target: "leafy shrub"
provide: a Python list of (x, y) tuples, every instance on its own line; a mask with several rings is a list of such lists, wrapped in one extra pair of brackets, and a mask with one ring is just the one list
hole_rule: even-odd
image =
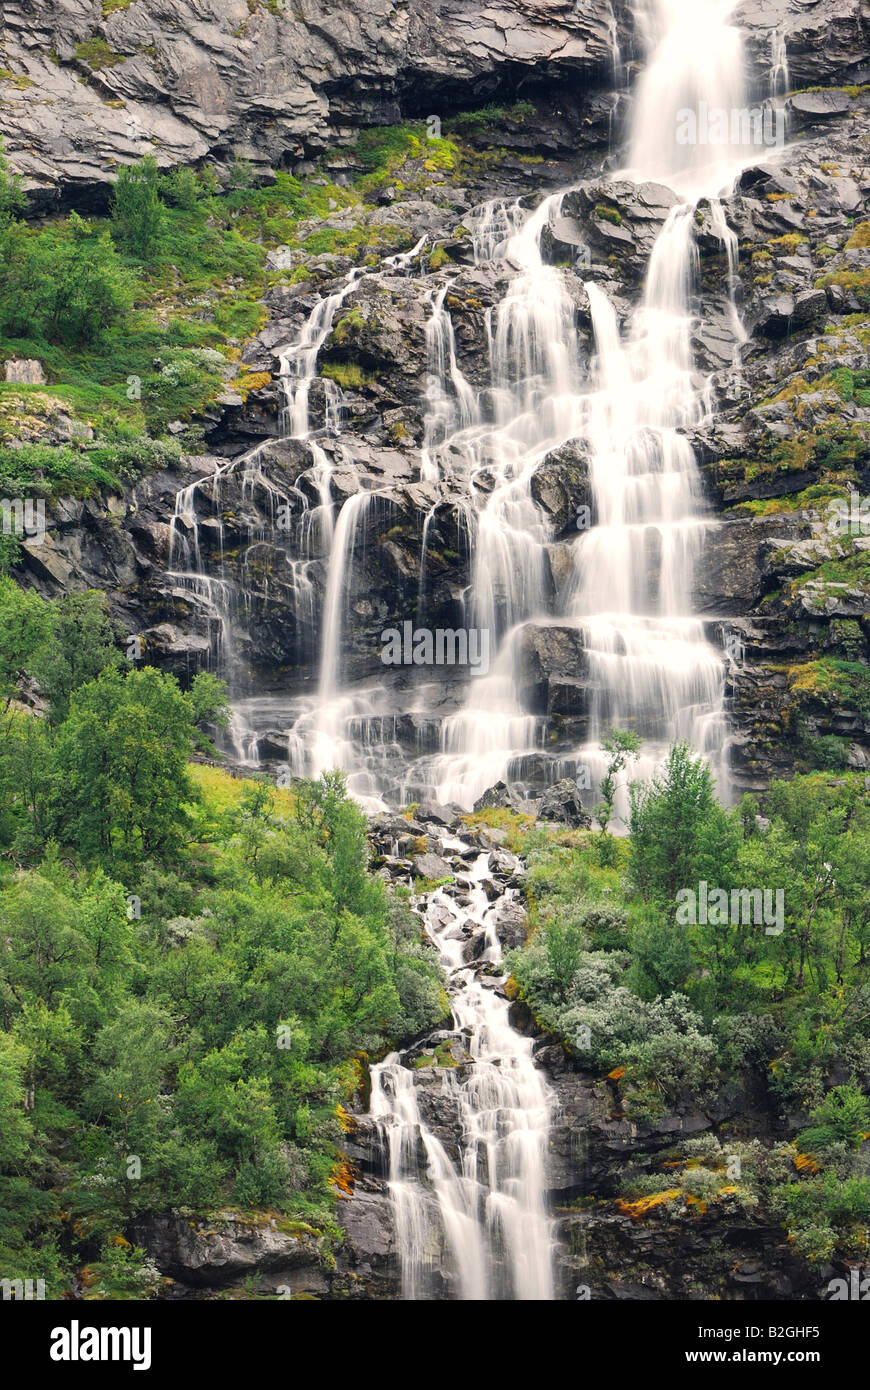
[(121, 245), (140, 261), (148, 261), (155, 253), (165, 226), (165, 212), (160, 197), (160, 177), (156, 159), (152, 156), (147, 156), (137, 164), (121, 166), (112, 196), (112, 214), (113, 234)]
[(833, 1144), (842, 1143), (852, 1148), (857, 1148), (867, 1136), (870, 1125), (870, 1103), (858, 1086), (851, 1084), (834, 1087), (811, 1113), (811, 1126), (800, 1135), (797, 1142), (803, 1149), (823, 1151)]
[(11, 337), (41, 336), (50, 342), (94, 342), (133, 307), (135, 280), (122, 266), (108, 232), (96, 233), (73, 212), (67, 224), (49, 233), (32, 233), (21, 224), (11, 224), (0, 238), (0, 331)]

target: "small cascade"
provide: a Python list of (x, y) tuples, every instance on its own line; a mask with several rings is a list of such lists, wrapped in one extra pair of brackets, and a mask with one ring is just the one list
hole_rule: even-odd
[(351, 270), (338, 290), (318, 302), (296, 343), (279, 352), (280, 370), (279, 375), (285, 397), (285, 404), (280, 419), (280, 437), (305, 438), (309, 432), (309, 414), (308, 407), (310, 388), (315, 376), (318, 355), (331, 331), (338, 311), (364, 272), (356, 268)]
[(787, 48), (784, 36), (775, 27), (771, 33), (771, 41), (769, 91), (770, 98), (775, 101), (786, 93), (789, 88), (789, 74)]
[[(349, 497), (341, 509), (332, 539), (331, 558), (321, 623), (320, 680), (314, 716), (304, 715), (311, 738), (311, 775), (316, 776), (332, 768), (346, 766), (354, 750), (347, 748), (346, 726), (350, 715), (358, 712), (354, 699), (341, 694), (341, 646), (345, 606), (348, 600), (349, 582), (355, 551), (364, 532), (364, 518), (375, 494), (360, 492)], [(298, 739), (302, 731), (298, 728), (293, 732)]]
[(452, 321), (443, 305), (451, 283), (447, 281), (432, 296), (432, 311), (426, 326), (426, 338), (429, 375), (426, 392), (426, 409), (421, 458), (421, 481), (438, 483), (442, 475), (437, 456), (437, 449), (455, 434), (468, 428), (479, 421), (477, 397), (457, 365), (455, 336)]
[[(345, 522), (335, 520), (331, 484), (333, 464), (312, 431), (309, 410), (310, 389), (317, 377), (317, 357), (331, 332), (342, 304), (368, 270), (354, 267), (332, 293), (318, 300), (296, 338), (279, 349), (277, 383), (282, 397), (276, 441), (265, 441), (178, 492), (170, 530), (168, 578), (192, 596), (217, 633), (212, 652), (212, 663), (228, 681), (232, 710), (228, 739), (233, 758), (245, 765), (257, 766), (259, 734), (277, 719), (289, 723), (283, 710), (291, 712), (288, 761), (294, 775), (308, 775), (314, 768), (341, 765), (353, 754), (353, 745), (337, 735), (338, 718), (324, 718), (311, 752), (311, 702), (294, 700), (258, 700), (239, 687), (237, 649), (253, 607), (246, 575), (261, 546), (283, 545), (289, 570), (293, 610), (299, 632), (312, 634), (321, 626), (320, 669), (336, 671), (334, 654), (338, 649), (342, 598), (333, 572), (344, 574), (344, 551), (337, 534), (368, 503), (351, 497)], [(241, 577), (230, 578), (225, 571), (223, 510), (231, 489), (269, 519), (246, 529), (241, 559)], [(294, 439), (306, 442), (312, 462), (288, 489), (273, 482), (266, 471), (269, 444)], [(324, 403), (323, 433), (340, 433), (344, 398), (336, 381), (321, 377)], [(328, 620), (323, 624), (311, 568), (337, 553), (340, 561), (331, 564), (325, 603)], [(418, 259), (428, 238), (425, 233), (409, 251), (385, 257), (382, 263), (394, 274), (406, 274)], [(202, 555), (201, 530), (204, 519), (218, 535), (211, 547), (219, 555), (220, 576), (213, 575), (214, 561)], [(299, 659), (316, 656), (299, 645)], [(264, 583), (261, 603), (268, 604), (268, 585)]]
[[(482, 883), (490, 876), (488, 856), (482, 852), (467, 870), (467, 905), (461, 907), (444, 888), (423, 898), (419, 910), (448, 975), (454, 1032), (431, 1039), (448, 1064), (420, 1070), (427, 1056), (394, 1053), (372, 1069), (371, 1114), (386, 1154), (404, 1299), (422, 1299), (443, 1296), (464, 1300), (548, 1300), (554, 1298), (552, 1225), (545, 1204), (547, 1144), (551, 1098), (545, 1079), (533, 1062), (531, 1043), (508, 1024), (508, 1002), (496, 991), (502, 948), (494, 925), (505, 904), (516, 899), (516, 890), (509, 888), (491, 904)], [(449, 1152), (431, 1121), (433, 1080), (438, 1115), (449, 1116), (457, 1147)], [(468, 940), (478, 938), (483, 949), (473, 964), (468, 964)], [(468, 851), (465, 842), (447, 840), (443, 849)]]

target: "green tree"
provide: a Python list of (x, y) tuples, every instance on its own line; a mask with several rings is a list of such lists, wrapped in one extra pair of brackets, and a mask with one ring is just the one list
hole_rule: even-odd
[(156, 158), (148, 155), (137, 164), (121, 166), (112, 196), (112, 219), (115, 238), (137, 259), (145, 263), (152, 259), (157, 249), (165, 224), (165, 210), (160, 198), (160, 176)]
[(192, 699), (181, 692), (175, 678), (148, 667), (124, 675), (112, 668), (72, 693), (69, 716), (58, 731), (57, 750), (58, 785), (56, 811), (59, 830), (85, 858), (134, 864), (144, 859), (166, 860), (179, 856), (190, 821), (187, 804), (196, 797), (185, 767), (195, 741)]
[(131, 964), (131, 922), (127, 914), (127, 901), (124, 887), (106, 876), (104, 871), (99, 868), (88, 877), (81, 896), (80, 929), (89, 943), (95, 964), (99, 972), (101, 988), (113, 989), (118, 973)]
[(121, 666), (123, 659), (117, 648), (109, 620), (106, 596), (98, 590), (63, 596), (51, 605), (51, 637), (31, 664), (31, 669), (51, 707), (51, 723), (58, 724), (67, 717), (71, 693), (82, 685), (98, 676), (101, 671), (110, 666)]
[(76, 987), (83, 985), (92, 961), (87, 942), (80, 929), (78, 907), (53, 884), (36, 873), (19, 875), (13, 885), (0, 895), (0, 930), (6, 949), (0, 952), (0, 999), (6, 1028), (11, 1027), (14, 1018), (28, 1001), (40, 999), (51, 1009), (64, 997), (71, 998)]
[(191, 684), (190, 694), (192, 705), (194, 723), (199, 731), (196, 740), (199, 751), (207, 753), (214, 752), (212, 743), (202, 732), (202, 726), (208, 724), (223, 728), (227, 728), (231, 716), (226, 683), (211, 672), (204, 671), (197, 673)]
[(857, 1084), (837, 1086), (829, 1091), (822, 1102), (810, 1114), (811, 1126), (801, 1133), (797, 1141), (802, 1149), (813, 1151), (822, 1150), (838, 1143), (857, 1149), (867, 1137), (870, 1129), (870, 1103)]
[(204, 194), (203, 186), (195, 171), (185, 166), (178, 166), (160, 178), (159, 191), (167, 203), (184, 211), (193, 211)]
[(9, 223), (23, 214), (26, 206), (26, 197), (21, 189), (19, 177), (10, 172), (8, 161), (5, 155), (2, 137), (0, 137), (0, 236)]
[(8, 847), (18, 863), (29, 860), (45, 846), (51, 827), (51, 803), (53, 788), (54, 754), (46, 721), (24, 711), (10, 711), (0, 743), (0, 844)]
[(692, 950), (687, 929), (652, 908), (639, 917), (630, 934), (630, 944), (633, 958), (630, 979), (632, 986), (641, 998), (650, 1000), (659, 996), (666, 997), (675, 991), (682, 990), (693, 966)]
[[(93, 1058), (98, 1067), (95, 1077), (82, 1096), (83, 1113), (102, 1126), (110, 1138), (114, 1159), (112, 1169), (114, 1190), (129, 1210), (139, 1201), (139, 1181), (157, 1179), (156, 1171), (147, 1169), (146, 1161), (153, 1156), (163, 1121), (161, 1095), (164, 1079), (176, 1060), (170, 1043), (171, 1021), (157, 1004), (149, 1000), (125, 999), (114, 1015), (98, 1032), (93, 1045)], [(128, 1172), (127, 1155), (138, 1157), (142, 1165), (142, 1173)]]
[(603, 837), (612, 817), (613, 805), (617, 789), (617, 777), (631, 759), (636, 758), (641, 746), (641, 740), (635, 731), (611, 728), (607, 736), (602, 740), (601, 747), (608, 759), (605, 774), (601, 781), (600, 788), (601, 801), (595, 809), (594, 815)]
[(11, 337), (43, 338), (51, 342), (88, 343), (99, 340), (108, 328), (132, 308), (135, 282), (130, 273), (123, 268), (108, 232), (97, 233), (73, 212), (65, 225), (47, 232), (33, 232), (21, 224), (12, 224), (3, 240), (0, 255), (0, 329)]
[(733, 875), (739, 839), (737, 819), (728, 815), (714, 798), (712, 773), (703, 758), (693, 756), (687, 744), (678, 742), (671, 749), (663, 771), (646, 784), (633, 783), (630, 790), (630, 863), (633, 877), (645, 899), (669, 906), (680, 889), (694, 888), (701, 879), (727, 889)]
[(51, 622), (49, 606), (35, 591), (21, 588), (9, 577), (0, 578), (0, 698), (7, 711), (23, 677), (30, 672), (49, 639)]

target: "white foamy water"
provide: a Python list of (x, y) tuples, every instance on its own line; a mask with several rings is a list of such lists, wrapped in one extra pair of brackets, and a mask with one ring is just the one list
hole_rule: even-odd
[(436, 1297), (445, 1278), (450, 1297), (465, 1300), (548, 1300), (553, 1298), (553, 1227), (545, 1207), (547, 1144), (551, 1098), (545, 1079), (533, 1062), (531, 1040), (521, 1037), (507, 1022), (508, 1005), (461, 960), (465, 938), (458, 927), (469, 919), (485, 933), (486, 947), (480, 961), (498, 963), (502, 951), (492, 923), (502, 902), (516, 895), (513, 889), (490, 906), (480, 881), (489, 874), (485, 853), (470, 867), (470, 906), (461, 908), (441, 889), (430, 896), (426, 906), (425, 925), (448, 973), (456, 1035), (471, 1056), (467, 1063), (436, 1068), (439, 1102), (454, 1120), (457, 1153), (450, 1153), (427, 1120), (412, 1060), (395, 1053), (372, 1069), (371, 1111), (388, 1156), (388, 1179), (393, 1208), (404, 1299)]
[[(295, 342), (282, 349), (283, 430), (308, 445), (312, 465), (291, 491), (270, 480), (261, 447), (178, 495), (172, 540), (176, 583), (216, 619), (225, 670), (249, 618), (247, 594), (229, 583), (220, 565), (204, 565), (198, 506), (204, 498), (218, 517), (223, 484), (231, 471), (270, 517), (289, 502), (297, 520), (287, 542), (299, 613), (319, 636), (318, 694), (275, 700), (271, 718), (287, 732), (288, 763), (300, 776), (342, 766), (354, 796), (374, 810), (389, 796), (433, 794), (468, 806), (495, 781), (517, 779), (542, 751), (547, 722), (528, 706), (523, 673), (529, 629), (554, 624), (575, 629), (582, 660), (587, 735), (558, 764), (567, 772), (586, 764), (595, 783), (603, 770), (599, 741), (612, 725), (635, 729), (644, 741), (637, 772), (648, 777), (676, 736), (706, 754), (724, 783), (723, 659), (691, 608), (692, 577), (708, 526), (694, 455), (685, 434), (707, 416), (710, 395), (695, 369), (691, 339), (696, 277), (695, 206), (705, 196), (735, 285), (737, 246), (721, 201), (752, 151), (742, 138), (687, 142), (685, 114), (746, 108), (742, 43), (727, 0), (651, 0), (637, 8), (649, 55), (633, 95), (633, 124), (621, 180), (665, 184), (675, 195), (650, 257), (640, 300), (625, 322), (592, 273), (584, 280), (592, 331), (591, 362), (577, 333), (576, 276), (547, 263), (541, 240), (564, 201), (557, 193), (535, 207), (496, 199), (476, 211), (470, 222), (477, 263), (496, 262), (507, 278), (506, 292), (486, 316), (489, 380), (480, 390), (463, 375), (449, 308), (450, 279), (439, 280), (427, 298), (427, 378), (420, 478), (436, 499), (425, 518), (418, 602), (425, 611), (427, 545), (438, 503), (449, 494), (457, 508), (459, 537), (472, 559), (464, 622), (491, 635), (492, 662), (441, 715), (437, 683), (352, 682), (346, 667), (346, 640), (365, 549), (383, 520), (378, 492), (352, 495), (334, 515), (330, 458), (310, 428), (309, 401), (319, 353), (358, 273), (318, 302)], [(399, 1053), (373, 1068), (372, 1112), (385, 1145), (405, 1298), (451, 1297), (474, 1300), (554, 1298), (551, 1220), (546, 1205), (550, 1093), (527, 1040), (510, 1029), (507, 1005), (462, 958), (464, 919), (486, 932), (486, 961), (497, 967), (501, 953), (483, 887), (484, 858), (474, 866), (468, 907), (439, 891), (426, 902), (426, 926), (450, 975), (454, 1022), (471, 1060), (438, 1070), (439, 1099), (454, 1116), (455, 1146), (435, 1132), (413, 1069)], [(593, 524), (555, 539), (533, 495), (532, 479), (551, 451), (576, 440), (588, 455)], [(253, 762), (269, 701), (236, 700), (238, 754)], [(327, 393), (326, 429), (341, 431), (342, 398), (333, 386)], [(785, 53), (775, 38), (771, 48), (771, 90), (782, 88)], [(310, 568), (330, 556), (325, 595), (318, 599)], [(423, 243), (389, 264), (397, 272), (411, 269)], [(735, 350), (742, 333), (732, 297)], [(269, 536), (250, 535), (250, 554)]]

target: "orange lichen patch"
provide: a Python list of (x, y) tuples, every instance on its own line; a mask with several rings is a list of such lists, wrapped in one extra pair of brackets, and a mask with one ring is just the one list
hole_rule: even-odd
[(704, 1199), (690, 1194), (686, 1194), (686, 1202), (687, 1206), (696, 1206), (699, 1214), (705, 1214), (708, 1208), (707, 1203)]
[(661, 1166), (666, 1169), (676, 1169), (684, 1167), (685, 1160), (676, 1160), (674, 1161), (670, 1161), (664, 1162)]
[(815, 1173), (819, 1171), (819, 1166), (811, 1155), (807, 1154), (798, 1154), (794, 1160), (794, 1166), (800, 1172)]
[(509, 975), (504, 987), (505, 996), (511, 1001), (515, 1000), (519, 994), (519, 984), (513, 975)]
[(355, 1117), (348, 1113), (340, 1103), (336, 1107), (336, 1114), (341, 1128), (344, 1133), (350, 1133), (356, 1128), (357, 1122)]
[(87, 1288), (92, 1287), (97, 1281), (98, 1276), (89, 1265), (82, 1269), (80, 1277), (82, 1284)]
[(674, 1200), (682, 1195), (679, 1187), (644, 1197), (632, 1202), (628, 1202), (621, 1198), (616, 1200), (616, 1206), (623, 1214), (627, 1215), (634, 1221), (638, 1221), (650, 1211), (661, 1205)]
[(250, 392), (261, 389), (269, 384), (272, 378), (270, 372), (251, 372), (243, 369), (243, 372), (230, 382), (230, 387), (239, 393), (246, 400)]
[(719, 1189), (719, 1195), (726, 1195), (736, 1193), (739, 1188), (735, 1185), (728, 1185), (730, 1186), (725, 1186)]
[(122, 1248), (132, 1248), (130, 1242), (125, 1239), (123, 1235), (119, 1233), (111, 1237), (111, 1243)]
[(347, 1159), (343, 1159), (334, 1166), (329, 1180), (331, 1185), (340, 1198), (349, 1198), (353, 1196), (354, 1177), (352, 1166)]
[(617, 1081), (621, 1079), (625, 1073), (625, 1067), (620, 1066), (615, 1068), (609, 1073), (607, 1075), (606, 1079), (609, 1080)]

